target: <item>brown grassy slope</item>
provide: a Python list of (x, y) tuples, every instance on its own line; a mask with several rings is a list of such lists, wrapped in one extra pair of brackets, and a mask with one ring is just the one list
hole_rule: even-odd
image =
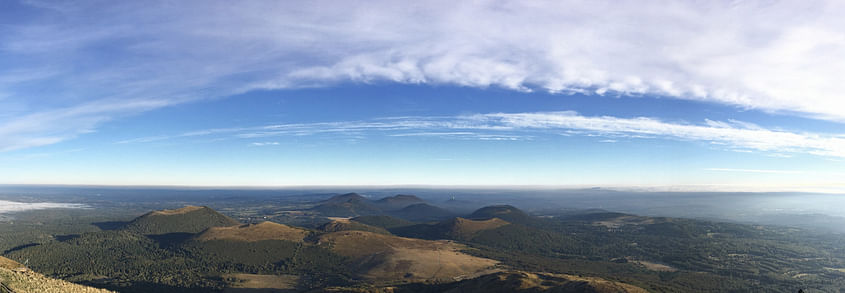
[(257, 224), (250, 224), (237, 226), (223, 227), (213, 227), (208, 229), (195, 237), (195, 240), (201, 241), (222, 240), (242, 241), (247, 242), (253, 242), (265, 240), (281, 240), (297, 242), (301, 242), (310, 232), (306, 230), (272, 222), (267, 221)]
[(21, 267), (23, 266), (19, 263), (10, 259), (0, 256), (0, 268), (12, 269), (16, 269)]
[(372, 226), (357, 222), (346, 219), (336, 219), (319, 227), (318, 230), (326, 232), (334, 232), (355, 230), (372, 232), (380, 234), (385, 234), (387, 235), (392, 234), (385, 229), (380, 227)]
[(507, 222), (498, 218), (494, 218), (486, 220), (471, 220), (458, 217), (452, 220), (441, 223), (446, 230), (447, 235), (455, 239), (469, 239), (478, 232), (498, 228), (510, 224)]
[(469, 278), (497, 271), (497, 261), (471, 256), (459, 251), (466, 248), (459, 244), (449, 241), (435, 241), (407, 238), (361, 231), (343, 231), (322, 235), (318, 240), (320, 244), (329, 245), (334, 252), (355, 259), (361, 276), (377, 283), (417, 282), (424, 281), (453, 281), (459, 279)]
[(107, 290), (90, 287), (72, 283), (61, 280), (48, 278), (38, 273), (30, 271), (20, 272), (7, 268), (4, 266), (0, 268), (0, 282), (6, 285), (17, 293), (102, 293), (113, 292)]
[(295, 275), (267, 275), (238, 273), (231, 274), (225, 274), (221, 277), (229, 283), (229, 287), (223, 290), (224, 293), (251, 292), (259, 293), (260, 292), (289, 292), (295, 290), (299, 277)]

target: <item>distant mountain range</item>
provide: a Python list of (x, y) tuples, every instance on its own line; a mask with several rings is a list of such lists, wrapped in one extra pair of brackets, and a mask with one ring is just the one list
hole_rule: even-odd
[(376, 200), (370, 200), (356, 193), (348, 193), (334, 196), (326, 200), (320, 202), (309, 210), (327, 217), (350, 217), (380, 215), (387, 215), (411, 221), (435, 221), (449, 218), (455, 216), (455, 213), (428, 203), (421, 199), (413, 195), (397, 195), (383, 198)]

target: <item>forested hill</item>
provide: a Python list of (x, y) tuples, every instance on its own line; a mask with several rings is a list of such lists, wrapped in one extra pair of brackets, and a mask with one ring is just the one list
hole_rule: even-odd
[(126, 225), (125, 229), (142, 234), (158, 235), (172, 233), (198, 233), (212, 227), (220, 227), (233, 226), (241, 224), (237, 221), (218, 212), (208, 207), (191, 206), (187, 206), (182, 208), (173, 210), (168, 210), (154, 211), (137, 218)]

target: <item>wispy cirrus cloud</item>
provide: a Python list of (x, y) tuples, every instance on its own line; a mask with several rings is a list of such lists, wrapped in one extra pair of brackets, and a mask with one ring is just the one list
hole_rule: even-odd
[[(17, 106), (14, 112), (0, 108), (0, 129), (20, 129), (0, 142), (0, 151), (55, 143), (95, 129), (98, 125), (129, 112), (140, 112), (199, 99), (223, 97), (258, 89), (280, 89), (319, 86), (341, 82), (388, 82), (509, 88), (514, 90), (630, 96), (658, 96), (695, 100), (845, 122), (845, 101), (840, 96), (845, 87), (838, 77), (845, 67), (844, 3), (836, 1), (767, 2), (759, 1), (644, 3), (609, 1), (456, 2), (430, 1), (416, 3), (311, 1), (305, 2), (255, 1), (234, 3), (229, 1), (77, 1), (70, 3), (27, 1), (20, 4), (27, 8), (4, 13), (25, 15), (0, 28), (0, 56), (5, 71), (0, 72), (0, 91), (6, 104)], [(66, 115), (61, 119), (32, 119), (112, 101), (133, 101), (137, 107)], [(159, 101), (153, 105), (139, 105), (140, 101)]]
[(622, 118), (606, 116), (592, 117), (581, 116), (573, 112), (549, 112), (543, 113), (488, 114), (483, 116), (483, 118), (514, 127), (533, 129), (572, 129), (606, 135), (625, 135), (666, 137), (685, 140), (700, 141), (723, 144), (727, 147), (748, 150), (791, 153), (806, 153), (824, 156), (845, 157), (845, 136), (837, 134), (802, 133), (767, 129), (748, 123), (732, 121), (725, 122), (706, 120), (704, 124), (686, 124), (665, 122), (658, 119), (645, 117), (633, 118)]
[(101, 100), (70, 107), (61, 108), (29, 114), (9, 119), (0, 125), (0, 151), (7, 151), (51, 144), (75, 137), (85, 133), (93, 132), (98, 124), (114, 119), (116, 115), (125, 115), (156, 108), (167, 106), (170, 102), (166, 100), (143, 99), (141, 100)]
[(249, 145), (259, 147), (266, 146), (275, 146), (281, 144), (278, 142), (254, 142)]
[(802, 171), (784, 170), (760, 169), (747, 169), (725, 168), (705, 168), (704, 171), (727, 172), (750, 173), (776, 174), (799, 174), (803, 173)]
[(490, 141), (508, 141), (531, 140), (532, 136), (527, 135), (507, 134), (488, 133), (468, 132), (457, 131), (453, 132), (414, 132), (394, 134), (388, 135), (392, 137), (435, 137), (451, 139), (473, 140)]
[[(786, 156), (793, 154), (808, 154), (836, 158), (845, 158), (845, 134), (804, 133), (765, 128), (754, 124), (740, 121), (719, 121), (707, 120), (699, 124), (669, 122), (647, 117), (624, 118), (608, 116), (585, 116), (572, 111), (556, 112), (502, 113), (495, 113), (442, 117), (398, 117), (359, 121), (283, 124), (254, 127), (233, 128), (225, 130), (190, 132), (206, 135), (223, 135), (235, 139), (253, 139), (275, 137), (293, 137), (318, 135), (333, 137), (354, 136), (358, 139), (374, 136), (387, 136), (395, 138), (418, 137), (450, 139), (464, 139), (506, 141), (529, 140), (548, 134), (573, 136), (577, 135), (603, 137), (602, 143), (618, 143), (620, 139), (668, 139), (709, 143), (715, 147), (734, 151), (759, 152), (767, 155)], [(138, 142), (151, 141), (145, 137), (130, 141)], [(186, 134), (168, 136), (174, 138), (184, 138)]]

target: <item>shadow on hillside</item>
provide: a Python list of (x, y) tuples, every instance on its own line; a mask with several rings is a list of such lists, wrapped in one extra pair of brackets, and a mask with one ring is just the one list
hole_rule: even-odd
[(147, 235), (147, 237), (157, 242), (162, 248), (175, 246), (183, 242), (188, 240), (196, 234), (179, 232), (177, 233), (172, 233), (157, 235)]
[(12, 252), (20, 250), (31, 247), (40, 245), (40, 243), (30, 243), (28, 244), (20, 245), (9, 249), (3, 252), (4, 255), (8, 254)]
[(100, 222), (90, 223), (93, 225), (97, 227), (102, 230), (106, 231), (113, 230), (117, 230), (122, 228), (127, 224), (130, 222), (126, 221), (106, 221), (104, 222)]
[(78, 234), (70, 234), (68, 235), (55, 235), (54, 238), (58, 241), (63, 242), (74, 239), (78, 238), (82, 235)]

